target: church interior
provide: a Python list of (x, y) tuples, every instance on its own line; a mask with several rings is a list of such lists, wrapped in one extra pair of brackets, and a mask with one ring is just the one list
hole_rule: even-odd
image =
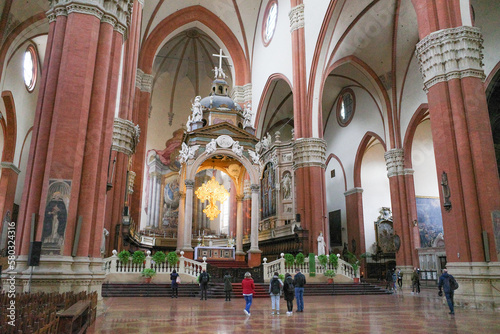
[[(459, 307), (481, 311), (480, 320), (493, 318), (500, 309), (500, 38), (497, 29), (500, 7), (496, 0), (221, 0), (211, 1), (119, 0), (7, 0), (0, 2), (0, 243), (1, 305), (16, 304), (15, 326), (0, 323), (0, 332), (37, 332), (36, 325), (54, 334), (66, 320), (55, 305), (64, 305), (64, 312), (86, 314), (96, 333), (131, 332), (98, 317), (104, 305), (111, 306), (121, 290), (128, 297), (151, 295), (140, 303), (160, 303), (161, 285), (169, 289), (174, 269), (182, 280), (181, 299), (198, 293), (197, 279), (202, 271), (210, 273), (213, 299), (226, 272), (232, 275), (236, 293), (246, 271), (263, 287), (276, 272), (283, 275), (300, 269), (318, 295), (334, 275), (335, 284), (381, 284), (395, 267), (403, 272), (403, 285), (412, 286), (411, 275), (418, 268), (419, 281), (435, 290), (445, 267), (460, 283), (454, 298)], [(40, 311), (40, 323), (21, 315), (37, 307), (29, 300), (39, 298), (48, 308)], [(432, 293), (436, 307), (412, 300), (414, 312), (435, 312), (441, 301)], [(365, 297), (374, 302), (370, 312), (391, 304), (389, 296)], [(280, 320), (257, 329), (276, 330), (293, 329)], [(209, 322), (210, 309), (198, 308), (194, 312)], [(172, 314), (179, 317), (191, 306), (185, 301)], [(319, 318), (304, 317), (303, 322), (319, 329)], [(473, 328), (473, 317), (454, 329)], [(343, 312), (337, 302), (328, 306), (329, 312)], [(230, 312), (224, 304), (216, 305), (218, 312)], [(493, 323), (485, 327), (485, 332), (499, 330)], [(268, 312), (260, 300), (255, 308)], [(222, 330), (237, 330), (228, 323)], [(374, 315), (374, 323), (385, 320)]]

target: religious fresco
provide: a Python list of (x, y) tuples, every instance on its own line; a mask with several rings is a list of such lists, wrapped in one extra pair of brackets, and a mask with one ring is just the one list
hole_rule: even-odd
[(423, 248), (432, 247), (435, 240), (441, 232), (443, 234), (443, 225), (441, 212), (440, 201), (438, 197), (417, 197), (416, 198), (417, 213), (421, 247)]
[(265, 168), (263, 174), (261, 182), (261, 203), (262, 215), (261, 219), (265, 219), (272, 216), (276, 216), (276, 183), (275, 170), (272, 163), (268, 163)]
[(71, 188), (71, 180), (61, 180), (53, 179), (49, 181), (49, 188), (47, 196), (47, 202), (45, 210), (42, 233), (42, 254), (47, 255), (61, 255), (63, 250), (65, 230), (66, 230), (69, 203)]
[(164, 181), (163, 195), (162, 208), (162, 216), (161, 225), (164, 227), (173, 228), (177, 228), (178, 224), (179, 206), (180, 195), (179, 188), (179, 180), (178, 173), (174, 173), (166, 177)]

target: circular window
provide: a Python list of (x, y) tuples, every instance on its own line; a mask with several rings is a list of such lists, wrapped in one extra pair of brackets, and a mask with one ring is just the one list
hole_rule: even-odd
[(354, 92), (350, 89), (344, 89), (339, 96), (339, 99), (337, 105), (337, 118), (339, 125), (344, 126), (348, 125), (352, 119), (355, 109), (355, 101)]
[(268, 4), (265, 12), (263, 24), (263, 34), (262, 38), (265, 46), (267, 46), (271, 41), (275, 31), (277, 20), (278, 9), (278, 5), (276, 0), (271, 0)]
[(32, 92), (35, 86), (37, 78), (37, 59), (35, 47), (32, 45), (30, 45), (25, 52), (24, 57), (23, 65), (24, 73), (24, 79), (25, 85), (28, 91)]

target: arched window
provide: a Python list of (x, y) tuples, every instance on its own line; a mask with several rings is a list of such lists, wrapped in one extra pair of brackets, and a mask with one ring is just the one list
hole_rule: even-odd
[(23, 65), (23, 72), (24, 80), (26, 88), (29, 92), (33, 91), (36, 84), (37, 76), (38, 72), (37, 53), (35, 48), (33, 45), (29, 45), (25, 52), (24, 56)]
[(343, 90), (339, 96), (339, 99), (337, 105), (337, 118), (339, 125), (344, 127), (348, 125), (351, 121), (353, 117), (355, 110), (355, 99), (354, 92), (349, 88)]
[(264, 16), (262, 34), (263, 42), (266, 47), (271, 41), (275, 31), (277, 20), (278, 9), (278, 5), (276, 0), (271, 0), (268, 4)]

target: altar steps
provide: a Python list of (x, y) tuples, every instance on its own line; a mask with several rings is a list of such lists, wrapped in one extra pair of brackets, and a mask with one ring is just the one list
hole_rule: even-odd
[[(366, 283), (354, 284), (356, 283), (348, 283), (326, 284), (315, 283), (306, 285), (304, 294), (305, 296), (346, 295), (370, 295), (391, 294), (388, 291), (378, 286)], [(104, 283), (102, 286), (102, 297), (171, 297), (171, 288), (170, 284), (132, 284)], [(180, 284), (178, 291), (179, 297), (200, 297), (199, 284)], [(208, 298), (225, 298), (224, 287), (224, 283), (210, 283), (208, 289)], [(254, 298), (268, 298), (269, 283), (256, 283)], [(243, 298), (242, 293), (241, 283), (233, 283), (233, 287), (232, 298)]]

